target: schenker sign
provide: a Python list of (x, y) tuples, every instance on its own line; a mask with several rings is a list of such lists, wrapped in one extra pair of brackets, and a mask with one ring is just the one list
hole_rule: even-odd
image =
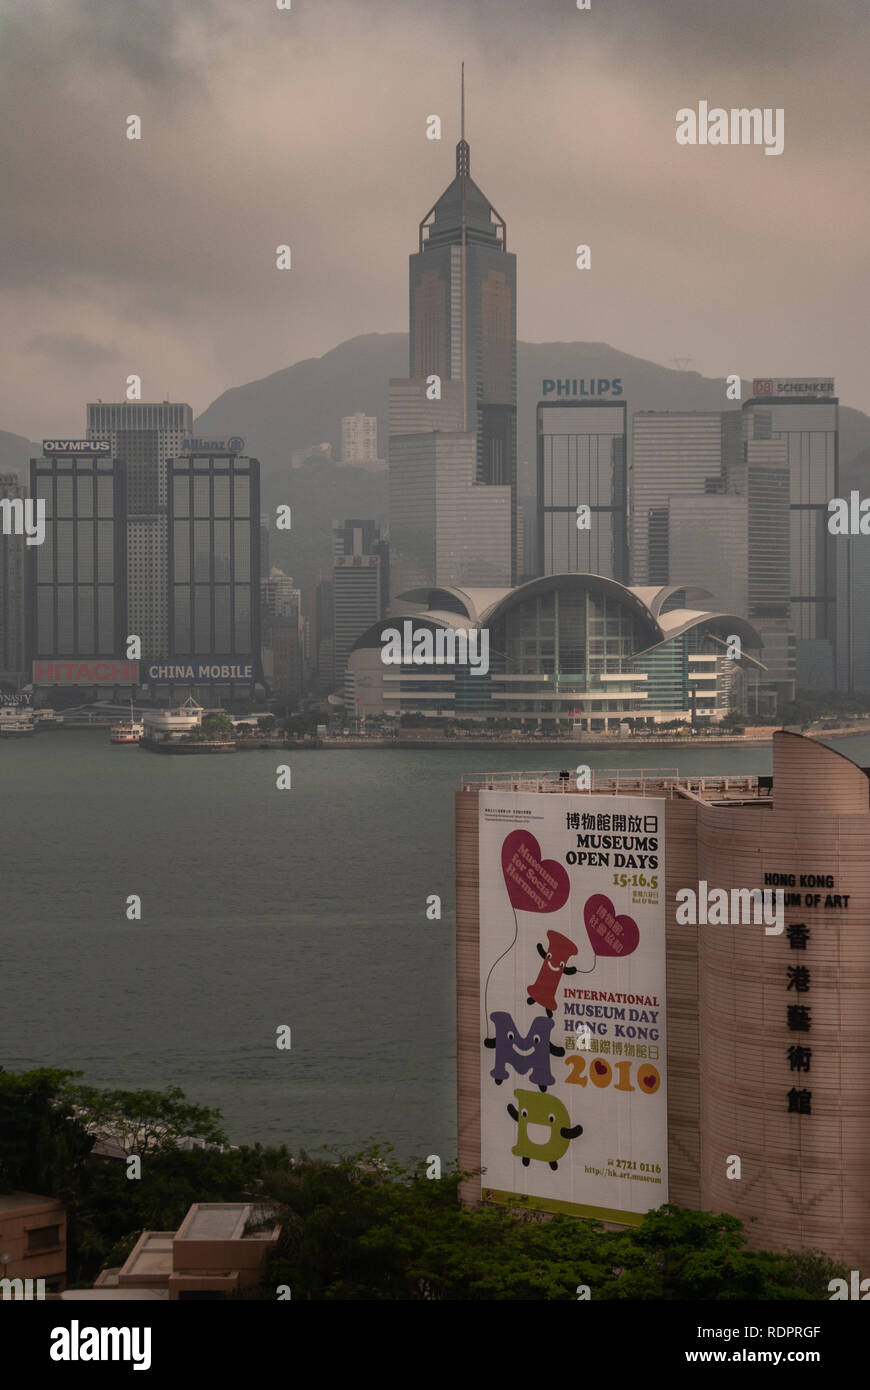
[(832, 379), (810, 380), (799, 378), (791, 379), (753, 379), (753, 396), (762, 396), (766, 395), (779, 396), (797, 395), (810, 396), (832, 396), (835, 392), (835, 384)]

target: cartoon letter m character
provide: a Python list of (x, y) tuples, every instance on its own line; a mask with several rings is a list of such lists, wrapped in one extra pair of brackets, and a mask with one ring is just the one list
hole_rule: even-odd
[(495, 1065), (489, 1073), (499, 1085), (508, 1077), (508, 1064), (519, 1075), (529, 1075), (529, 1080), (543, 1091), (554, 1083), (555, 1079), (550, 1069), (549, 1056), (564, 1056), (564, 1049), (553, 1045), (549, 1040), (554, 1025), (553, 1020), (542, 1016), (533, 1018), (527, 1035), (522, 1034), (510, 1013), (500, 1011), (489, 1014), (495, 1030), (495, 1038), (485, 1038), (485, 1046), (495, 1049)]

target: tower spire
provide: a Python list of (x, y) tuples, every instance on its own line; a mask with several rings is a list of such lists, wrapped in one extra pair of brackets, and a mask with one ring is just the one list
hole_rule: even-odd
[(461, 65), (461, 118), (460, 139), (456, 148), (456, 172), (458, 176), (468, 177), (470, 170), (470, 153), (469, 146), (465, 138), (465, 96), (464, 73), (464, 61)]

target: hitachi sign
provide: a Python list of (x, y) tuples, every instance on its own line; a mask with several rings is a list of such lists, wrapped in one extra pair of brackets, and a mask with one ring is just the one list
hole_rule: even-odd
[(623, 390), (621, 378), (605, 379), (543, 379), (542, 384), (542, 396), (547, 396), (554, 393), (559, 397), (599, 397), (603, 395), (622, 396)]
[(95, 439), (57, 439), (43, 440), (42, 445), (43, 456), (57, 455), (107, 455), (110, 451), (110, 440), (105, 437)]
[(81, 660), (73, 658), (65, 660), (35, 660), (32, 664), (32, 684), (37, 685), (138, 685), (138, 661), (96, 660)]

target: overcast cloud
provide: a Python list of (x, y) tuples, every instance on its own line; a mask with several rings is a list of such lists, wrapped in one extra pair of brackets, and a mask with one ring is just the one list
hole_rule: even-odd
[[(466, 61), (472, 175), (507, 221), (509, 247), (518, 253), (518, 332), (523, 340), (598, 340), (666, 364), (683, 355), (703, 374), (834, 374), (842, 401), (870, 411), (867, 371), (870, 8), (864, 0), (733, 0), (593, 0), (589, 13), (561, 0), (298, 0), (281, 12), (271, 0), (8, 0), (0, 6), (0, 155), (3, 167), (0, 274), (6, 330), (0, 342), (0, 428), (34, 437), (83, 431), (85, 400), (121, 398), (127, 373), (141, 374), (144, 399), (186, 399), (200, 412), (223, 390), (323, 352), (357, 333), (403, 329), (407, 324), (407, 255), (416, 248), (417, 224), (452, 177), (458, 126), (458, 69)], [(704, 99), (713, 105), (785, 108), (785, 151), (778, 159), (757, 148), (678, 147), (675, 111)], [(582, 241), (592, 246), (592, 271), (577, 272), (573, 248)], [(292, 245), (293, 270), (275, 269), (275, 247)], [(426, 116), (442, 116), (443, 140), (425, 140)], [(142, 117), (142, 141), (124, 137), (129, 114)]]

